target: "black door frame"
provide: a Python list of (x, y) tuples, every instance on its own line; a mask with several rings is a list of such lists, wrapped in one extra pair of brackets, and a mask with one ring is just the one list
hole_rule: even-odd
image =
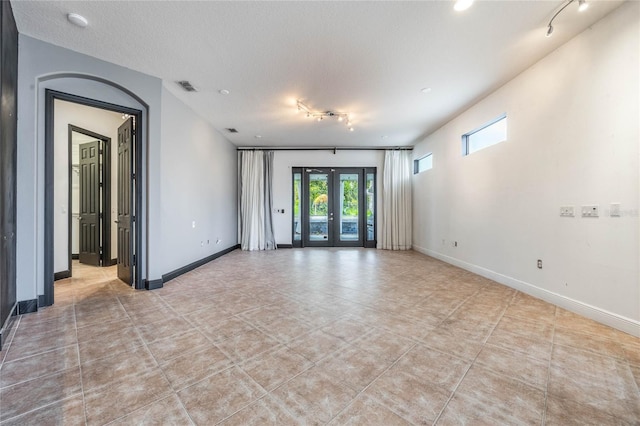
[[(373, 226), (374, 240), (368, 240), (368, 227), (366, 215), (367, 208), (366, 201), (366, 195), (367, 175), (374, 174), (374, 193), (377, 187), (377, 175), (375, 167), (292, 167), (292, 183), (295, 174), (299, 173), (301, 177), (300, 206), (300, 229), (301, 233), (300, 240), (295, 240), (296, 226), (292, 217), (292, 242), (294, 247), (357, 247), (376, 248), (376, 232), (375, 219)], [(337, 190), (340, 182), (336, 182), (335, 176), (341, 173), (357, 173), (360, 177), (359, 204), (361, 213), (358, 219), (358, 225), (360, 238), (356, 241), (341, 241), (335, 234), (340, 232), (336, 230), (335, 219), (339, 219), (340, 214), (334, 216), (334, 220), (328, 220), (327, 232), (330, 237), (325, 245), (321, 242), (315, 243), (308, 242), (309, 216), (308, 183), (309, 171), (324, 173), (328, 175), (328, 183), (329, 190), (332, 195), (329, 200), (331, 210), (335, 213), (340, 203), (340, 194)], [(377, 195), (373, 206), (374, 218), (377, 217)], [(295, 201), (292, 195), (292, 213), (294, 210), (293, 205)]]
[[(50, 89), (45, 89), (45, 132), (44, 199), (44, 293), (41, 306), (51, 306), (54, 302), (54, 269), (53, 265), (54, 243), (53, 211), (54, 210), (54, 100), (60, 100), (70, 102), (100, 109), (127, 114), (135, 117), (134, 163), (133, 176), (141, 176), (142, 166), (142, 111), (135, 109)], [(134, 178), (133, 183), (134, 201), (136, 214), (142, 204), (142, 179)], [(142, 235), (142, 227), (140, 223), (135, 223), (134, 244), (135, 253), (141, 253)], [(139, 268), (135, 266), (133, 284), (136, 289), (144, 289)]]
[(100, 212), (102, 215), (101, 231), (103, 237), (101, 243), (102, 248), (100, 258), (101, 262), (101, 266), (111, 266), (111, 241), (110, 237), (111, 227), (111, 138), (71, 124), (68, 125), (69, 154), (68, 158), (69, 170), (69, 195), (68, 199), (69, 225), (69, 276), (73, 276), (72, 265), (72, 239), (71, 235), (72, 217), (72, 148), (72, 133), (76, 132), (102, 141), (102, 185), (101, 197), (102, 199), (102, 207)]

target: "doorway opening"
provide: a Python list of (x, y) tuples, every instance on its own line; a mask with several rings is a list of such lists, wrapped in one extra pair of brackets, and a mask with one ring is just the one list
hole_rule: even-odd
[(73, 269), (71, 259), (78, 259), (78, 263), (90, 266), (111, 266), (112, 262), (111, 248), (113, 239), (111, 237), (111, 194), (113, 186), (111, 176), (111, 138), (74, 125), (69, 124), (69, 213), (69, 256), (69, 276), (73, 276)]
[(293, 208), (292, 239), (294, 247), (376, 247), (376, 168), (323, 167), (321, 168), (293, 168)]
[[(136, 221), (136, 213), (141, 205), (141, 180), (135, 178), (141, 168), (141, 129), (142, 111), (47, 89), (45, 93), (45, 265), (44, 307), (53, 304), (53, 290), (54, 280), (92, 271), (86, 267), (105, 269), (100, 274), (109, 273), (135, 288), (142, 288), (142, 280), (136, 266), (136, 254), (140, 252), (141, 238), (141, 226)], [(62, 130), (68, 133), (68, 142), (64, 148), (58, 139)], [(86, 123), (96, 123), (97, 129)], [(60, 110), (62, 104), (70, 106)]]

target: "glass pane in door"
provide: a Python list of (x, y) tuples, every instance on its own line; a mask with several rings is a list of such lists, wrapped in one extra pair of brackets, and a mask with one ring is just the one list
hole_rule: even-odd
[(302, 178), (301, 173), (294, 173), (293, 176), (293, 241), (301, 241), (302, 220), (301, 222), (302, 216), (301, 212), (302, 210), (301, 202), (302, 186)]
[(328, 187), (329, 175), (326, 173), (309, 173), (309, 186), (308, 190), (309, 198), (309, 226), (308, 233), (310, 241), (324, 241), (328, 240), (329, 224), (329, 196)]
[(359, 239), (359, 175), (358, 173), (348, 174), (340, 173), (339, 188), (340, 192), (339, 199), (340, 200), (339, 211), (340, 215), (339, 220), (339, 229), (340, 241), (358, 241)]
[(367, 215), (366, 219), (367, 237), (367, 241), (375, 241), (375, 175), (372, 173), (367, 173), (366, 178), (366, 201)]

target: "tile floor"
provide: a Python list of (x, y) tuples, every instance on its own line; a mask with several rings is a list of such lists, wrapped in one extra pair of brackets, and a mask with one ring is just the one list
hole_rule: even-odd
[(151, 292), (133, 290), (113, 278), (114, 268), (84, 268), (83, 278), (56, 282), (54, 306), (20, 317), (0, 357), (0, 425), (198, 424), (253, 425), (283, 424), (380, 425), (426, 424), (629, 425), (640, 425), (640, 339), (631, 336), (418, 253), (354, 249), (297, 249), (272, 252), (232, 252)]

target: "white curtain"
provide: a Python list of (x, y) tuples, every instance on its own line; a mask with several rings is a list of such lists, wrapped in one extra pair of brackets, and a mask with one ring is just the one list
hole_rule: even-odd
[(382, 196), (383, 208), (381, 223), (380, 248), (391, 250), (410, 250), (412, 245), (412, 191), (411, 187), (412, 177), (411, 168), (412, 156), (410, 150), (386, 150), (383, 174)]
[(242, 250), (269, 250), (277, 248), (273, 230), (272, 197), (273, 151), (239, 151), (239, 231)]

